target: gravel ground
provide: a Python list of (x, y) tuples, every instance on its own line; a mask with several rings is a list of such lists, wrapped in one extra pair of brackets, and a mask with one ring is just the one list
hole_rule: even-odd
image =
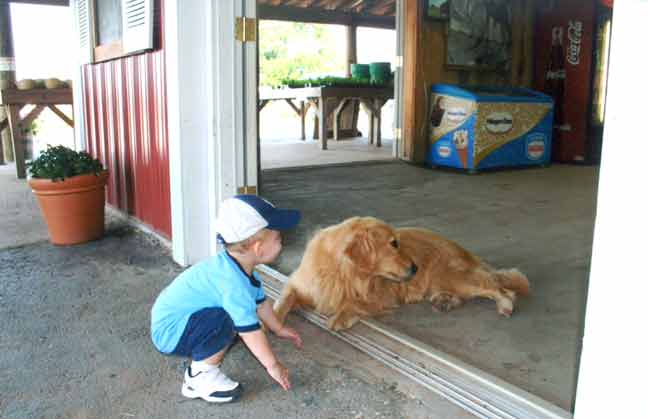
[(388, 369), (323, 331), (297, 317), (289, 319), (305, 339), (305, 348), (300, 351), (271, 337), (274, 350), (291, 372), (293, 391), (286, 392), (274, 383), (242, 344), (236, 344), (224, 362), (226, 372), (244, 385), (245, 393), (239, 402), (226, 405), (212, 405), (202, 401), (184, 399), (180, 394), (181, 377), (187, 361), (181, 358), (161, 356), (152, 346), (149, 335), (149, 312), (155, 297), (182, 269), (173, 263), (166, 249), (146, 235), (123, 228), (110, 231), (102, 240), (79, 246), (57, 247), (44, 242), (0, 250), (0, 382), (0, 417), (5, 418), (232, 418), (467, 418), (472, 416)]

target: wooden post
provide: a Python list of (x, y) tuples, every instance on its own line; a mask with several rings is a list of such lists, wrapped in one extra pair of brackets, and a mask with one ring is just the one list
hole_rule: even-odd
[(357, 63), (357, 26), (353, 25), (346, 26), (347, 40), (347, 62), (346, 75), (348, 78), (351, 74), (351, 64)]
[[(357, 27), (355, 24), (347, 25), (347, 77), (351, 77), (351, 64), (357, 63)], [(352, 132), (351, 136), (357, 136), (358, 134), (357, 126), (358, 122), (359, 106), (359, 102), (355, 101), (352, 101), (351, 107), (347, 108), (347, 111), (343, 112), (341, 121), (342, 126), (347, 126)]]
[[(9, 2), (0, 1), (0, 81), (6, 80), (12, 85), (15, 81), (14, 51), (12, 33), (10, 6)], [(0, 129), (0, 165), (4, 165), (6, 161), (11, 161), (14, 159), (9, 129)], [(6, 107), (0, 105), (0, 122), (8, 118)], [(6, 124), (7, 128), (10, 125)]]
[(13, 138), (13, 152), (15, 160), (17, 177), (20, 179), (26, 178), (24, 151), (23, 127), (20, 121), (19, 112), (22, 107), (21, 105), (8, 105), (9, 124), (11, 129), (11, 134)]

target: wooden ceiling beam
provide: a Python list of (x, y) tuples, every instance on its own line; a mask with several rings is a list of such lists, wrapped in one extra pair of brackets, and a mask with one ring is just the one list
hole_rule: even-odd
[(395, 11), (395, 0), (378, 0), (374, 2), (374, 4), (369, 10), (370, 14), (382, 15), (386, 15)]
[[(40, 5), (63, 6), (69, 6), (69, 0), (10, 0), (11, 3), (18, 3), (27, 4)], [(5, 0), (0, 0), (0, 1), (4, 1)]]
[(275, 7), (265, 4), (258, 4), (258, 19), (287, 21), (330, 24), (351, 25), (391, 29), (395, 29), (395, 20), (394, 16), (378, 16), (366, 14), (347, 13), (340, 11), (311, 8), (280, 6)]

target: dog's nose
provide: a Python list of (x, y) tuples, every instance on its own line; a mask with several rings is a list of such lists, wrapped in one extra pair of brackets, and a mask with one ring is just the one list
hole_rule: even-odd
[(417, 265), (413, 263), (412, 264), (410, 268), (410, 275), (413, 276), (417, 273), (418, 269)]

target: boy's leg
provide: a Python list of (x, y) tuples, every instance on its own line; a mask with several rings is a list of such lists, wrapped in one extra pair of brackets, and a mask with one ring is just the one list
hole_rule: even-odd
[(191, 316), (174, 354), (191, 357), (193, 361), (185, 372), (182, 390), (183, 395), (190, 398), (201, 398), (207, 401), (220, 403), (234, 401), (242, 395), (242, 385), (230, 379), (219, 369), (219, 365), (222, 361), (229, 347), (233, 342), (236, 335), (232, 321), (228, 314), (221, 308), (208, 308), (195, 313)]

